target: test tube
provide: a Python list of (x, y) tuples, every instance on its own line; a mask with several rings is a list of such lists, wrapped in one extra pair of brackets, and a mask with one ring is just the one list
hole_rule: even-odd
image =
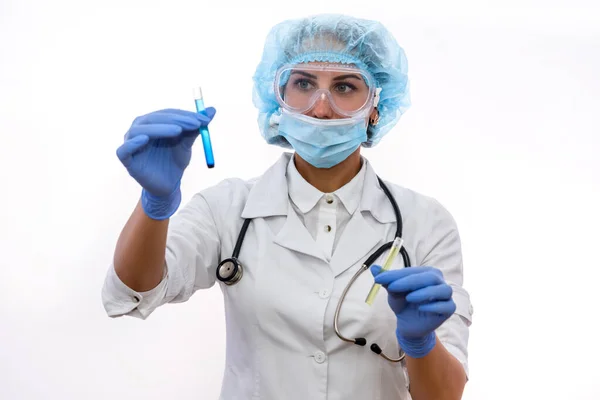
[[(208, 128), (207, 126), (202, 126), (200, 129), (200, 134), (202, 141), (206, 162), (208, 168), (214, 168), (214, 159), (211, 141)], [(198, 86), (194, 88), (193, 93), (197, 112), (200, 113), (205, 110), (205, 107), (201, 87)]]
[[(399, 237), (396, 237), (393, 242), (391, 248), (390, 248), (384, 263), (380, 272), (379, 273), (389, 270), (391, 267), (403, 244), (403, 239)], [(365, 301), (368, 305), (372, 305), (381, 287), (381, 284), (374, 283), (371, 288)]]

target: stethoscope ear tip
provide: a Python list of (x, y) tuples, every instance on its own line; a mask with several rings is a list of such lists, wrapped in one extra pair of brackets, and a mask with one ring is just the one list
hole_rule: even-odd
[(382, 353), (382, 349), (375, 343), (373, 343), (370, 347), (370, 348), (373, 352), (377, 354), (381, 354)]
[(364, 338), (356, 338), (354, 341), (354, 343), (361, 346), (365, 346), (366, 344), (366, 339)]

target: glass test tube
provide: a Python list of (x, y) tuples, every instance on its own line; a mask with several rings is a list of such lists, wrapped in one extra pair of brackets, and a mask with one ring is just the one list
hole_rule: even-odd
[[(379, 273), (389, 270), (393, 263), (401, 248), (403, 244), (403, 239), (399, 237), (396, 237), (393, 242), (380, 272)], [(365, 301), (368, 305), (372, 305), (381, 287), (381, 284), (374, 283)]]
[[(206, 162), (208, 168), (214, 168), (214, 158), (210, 136), (209, 131), (207, 126), (202, 126), (200, 129), (200, 134), (202, 141)], [(194, 87), (194, 97), (196, 109), (198, 113), (204, 111), (205, 109), (201, 87)]]

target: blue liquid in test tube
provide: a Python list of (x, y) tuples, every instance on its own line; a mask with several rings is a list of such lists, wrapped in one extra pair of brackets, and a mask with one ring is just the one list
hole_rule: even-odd
[[(208, 127), (202, 126), (200, 129), (200, 137), (201, 135), (203, 145), (206, 162), (208, 168), (214, 168), (214, 159), (211, 141), (209, 132)], [(200, 87), (196, 87), (194, 90), (194, 98), (197, 112), (199, 113), (205, 110), (202, 92)]]

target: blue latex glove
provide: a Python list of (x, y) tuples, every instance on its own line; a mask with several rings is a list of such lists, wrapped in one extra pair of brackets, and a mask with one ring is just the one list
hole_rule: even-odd
[(399, 345), (408, 357), (421, 358), (428, 354), (433, 348), (436, 342), (435, 330), (455, 312), (456, 306), (452, 298), (452, 288), (446, 283), (440, 270), (432, 267), (423, 267), (419, 266), (381, 272), (381, 267), (377, 265), (372, 265), (371, 270), (375, 278), (375, 282), (380, 284), (388, 291), (388, 302), (397, 317), (397, 327), (396, 334)]
[(181, 202), (180, 182), (185, 169), (189, 164), (191, 158), (192, 146), (199, 134), (199, 128), (209, 124), (216, 112), (215, 108), (209, 107), (202, 114), (183, 110), (171, 109), (157, 111), (136, 118), (125, 136), (125, 141), (117, 150), (117, 156), (133, 178), (142, 186), (142, 205), (145, 212), (150, 218), (160, 220), (168, 218), (177, 210)]

